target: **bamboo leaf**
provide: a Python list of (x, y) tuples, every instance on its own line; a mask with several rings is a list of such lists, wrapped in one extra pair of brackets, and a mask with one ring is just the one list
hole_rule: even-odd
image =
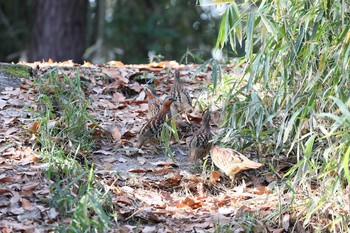
[(254, 23), (254, 13), (252, 12), (250, 13), (249, 13), (247, 25), (246, 30), (247, 37), (245, 45), (245, 49), (246, 57), (247, 60), (251, 60), (252, 56), (253, 48), (253, 41)]
[(220, 47), (222, 48), (226, 42), (228, 27), (227, 11), (225, 11), (222, 17), (221, 22), (217, 39), (216, 45), (216, 49), (218, 49)]
[(303, 109), (303, 107), (299, 108), (296, 112), (294, 112), (291, 118), (288, 122), (287, 127), (284, 132), (283, 143), (285, 143), (288, 139), (289, 135), (293, 128), (294, 125), (295, 127), (295, 122), (300, 113)]
[(350, 184), (350, 176), (349, 167), (350, 163), (349, 165), (350, 155), (350, 146), (348, 146), (347, 150), (344, 155), (343, 159), (343, 163), (344, 171), (348, 184)]
[(335, 97), (331, 96), (330, 98), (335, 102), (343, 114), (345, 118), (350, 119), (350, 112), (348, 108), (344, 103), (344, 102), (339, 99)]

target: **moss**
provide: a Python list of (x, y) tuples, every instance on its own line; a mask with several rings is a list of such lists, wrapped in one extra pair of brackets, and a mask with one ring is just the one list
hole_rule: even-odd
[(2, 71), (12, 76), (20, 78), (29, 78), (30, 76), (30, 72), (31, 68), (29, 66), (14, 64), (6, 64), (2, 63), (1, 65), (0, 63), (0, 71)]

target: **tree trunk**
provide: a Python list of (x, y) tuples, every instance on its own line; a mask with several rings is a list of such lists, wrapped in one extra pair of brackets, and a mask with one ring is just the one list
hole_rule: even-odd
[(75, 62), (82, 63), (82, 57), (86, 45), (85, 41), (86, 37), (87, 15), (88, 0), (61, 0), (57, 1), (45, 0), (33, 0), (34, 18), (34, 22), (28, 52), (29, 61), (46, 60), (50, 58), (56, 61), (72, 60)]

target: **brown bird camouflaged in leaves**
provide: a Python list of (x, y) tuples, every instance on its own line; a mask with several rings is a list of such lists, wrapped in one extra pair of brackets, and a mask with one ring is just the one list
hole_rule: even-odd
[(163, 102), (162, 100), (158, 98), (152, 89), (145, 89), (146, 95), (147, 93), (148, 105), (148, 111), (147, 118), (150, 119), (156, 115), (158, 114), (158, 113), (161, 109)]
[(232, 181), (233, 182), (235, 175), (240, 172), (245, 170), (258, 168), (263, 165), (263, 164), (255, 162), (249, 159), (240, 153), (232, 149), (226, 148), (222, 148), (218, 146), (214, 146), (210, 151), (212, 160), (217, 167), (221, 170), (228, 176), (229, 176)]
[(175, 70), (175, 74), (174, 83), (171, 89), (170, 94), (170, 95), (176, 99), (176, 100), (171, 109), (172, 115), (175, 116), (179, 113), (185, 112), (192, 111), (192, 101), (190, 96), (186, 89), (182, 86), (180, 79), (180, 72), (177, 70)]
[(168, 115), (171, 104), (176, 100), (172, 97), (167, 97), (163, 102), (161, 110), (144, 125), (141, 129), (138, 135), (137, 140), (137, 147), (140, 148), (147, 143), (156, 144), (160, 142), (160, 139), (162, 128), (167, 118), (167, 113)]
[(210, 128), (210, 112), (207, 108), (203, 113), (202, 118), (202, 125), (200, 129), (193, 135), (189, 142), (189, 158), (192, 162), (197, 163), (198, 161), (203, 159), (209, 152), (211, 148), (212, 144), (212, 143), (208, 142), (212, 139), (212, 136)]

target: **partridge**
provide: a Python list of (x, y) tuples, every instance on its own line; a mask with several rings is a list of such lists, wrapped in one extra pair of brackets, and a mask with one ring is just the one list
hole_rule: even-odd
[(150, 119), (156, 115), (160, 110), (162, 106), (162, 100), (158, 98), (152, 89), (146, 89), (145, 91), (147, 95), (148, 103), (148, 116), (147, 114), (148, 119)]
[(203, 159), (209, 152), (211, 148), (212, 144), (210, 141), (212, 137), (210, 126), (210, 112), (207, 108), (207, 110), (205, 110), (202, 116), (202, 123), (201, 127), (190, 139), (189, 144), (188, 142), (189, 150), (189, 158), (192, 162), (197, 163), (198, 161)]
[(148, 122), (144, 125), (143, 126), (140, 131), (137, 138), (137, 142), (136, 146), (139, 148), (148, 143), (153, 144), (159, 143), (160, 141), (161, 134), (162, 128), (167, 118), (170, 108), (171, 104), (176, 100), (172, 97), (167, 97), (163, 102), (160, 110), (155, 116), (148, 120)]
[(172, 115), (175, 116), (179, 113), (186, 112), (192, 110), (192, 101), (190, 96), (186, 89), (182, 86), (180, 79), (180, 72), (176, 69), (175, 74), (174, 83), (172, 87), (170, 92), (172, 97), (173, 97), (177, 100), (176, 101), (172, 107), (171, 112), (172, 110)]
[(250, 169), (254, 169), (258, 168), (263, 165), (262, 164), (250, 160), (246, 157), (240, 153), (232, 149), (226, 148), (222, 148), (218, 146), (214, 146), (210, 151), (212, 160), (216, 166), (226, 174), (233, 181), (236, 174), (242, 171)]

